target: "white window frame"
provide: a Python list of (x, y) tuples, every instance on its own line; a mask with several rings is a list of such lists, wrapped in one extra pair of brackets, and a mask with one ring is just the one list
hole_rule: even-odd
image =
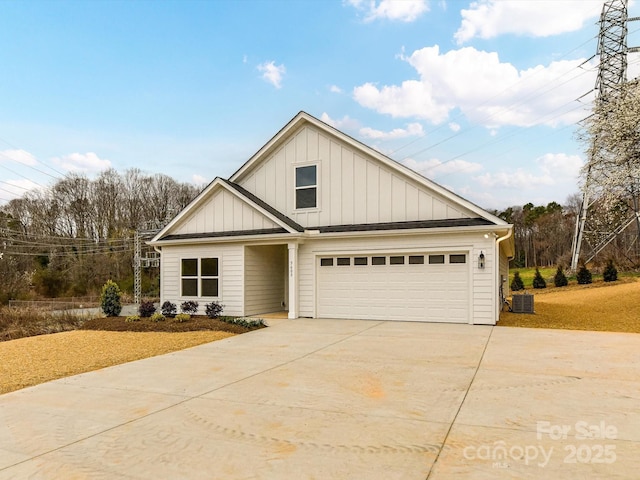
[[(220, 256), (215, 257), (185, 257), (180, 259), (180, 298), (208, 298), (215, 299), (220, 298), (221, 285), (220, 278), (220, 271), (221, 267)], [(218, 283), (217, 288), (217, 296), (203, 296), (202, 280), (217, 279)], [(215, 259), (217, 262), (217, 275), (202, 275), (202, 261), (207, 259)], [(183, 275), (183, 260), (197, 260), (196, 269), (196, 275)], [(196, 280), (197, 284), (196, 291), (196, 295), (184, 295), (183, 280)]]
[[(310, 211), (319, 209), (320, 199), (320, 190), (319, 186), (320, 170), (319, 162), (312, 162), (308, 163), (295, 164), (293, 170), (294, 199), (294, 209), (297, 211)], [(314, 185), (297, 186), (297, 168), (315, 167), (316, 181)], [(304, 207), (298, 207), (297, 202), (297, 194), (298, 190), (310, 189), (314, 188), (316, 192), (316, 200), (314, 206)]]

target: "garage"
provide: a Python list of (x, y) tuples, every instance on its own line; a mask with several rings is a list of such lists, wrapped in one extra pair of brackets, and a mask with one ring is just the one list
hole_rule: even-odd
[(323, 255), (317, 257), (317, 317), (322, 318), (341, 318), (462, 323), (469, 323), (470, 307), (469, 284), (469, 261), (467, 252), (429, 252), (408, 254), (400, 253), (357, 255)]

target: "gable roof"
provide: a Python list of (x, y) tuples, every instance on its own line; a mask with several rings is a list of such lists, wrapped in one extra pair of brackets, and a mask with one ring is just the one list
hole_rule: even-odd
[(291, 120), (229, 178), (230, 182), (238, 183), (283, 143), (291, 133), (306, 123), (310, 124), (331, 136), (336, 137), (365, 155), (373, 158), (390, 168), (432, 190), (452, 202), (472, 212), (479, 217), (483, 218), (496, 225), (506, 226), (508, 223), (471, 202), (398, 162), (331, 126), (304, 111), (301, 111)]
[[(192, 238), (229, 236), (274, 233), (301, 233), (304, 228), (280, 212), (276, 210), (240, 186), (217, 176), (213, 181), (159, 232), (154, 237), (149, 243), (153, 244), (161, 240), (168, 240), (182, 238)], [(189, 214), (196, 211), (198, 207), (204, 204), (218, 188), (227, 191), (278, 226), (274, 228), (250, 230), (233, 230), (213, 232), (204, 232), (195, 234), (187, 233), (174, 234), (174, 230), (187, 218)]]
[(260, 206), (293, 229), (299, 232), (303, 232), (305, 228), (300, 225), (265, 202), (239, 185), (227, 180), (220, 178), (221, 181), (225, 183), (247, 199)]

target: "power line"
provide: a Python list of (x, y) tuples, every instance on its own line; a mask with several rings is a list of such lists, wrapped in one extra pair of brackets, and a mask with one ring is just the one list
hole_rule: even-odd
[[(542, 73), (542, 70), (538, 70), (528, 77), (521, 77), (515, 82), (478, 105), (477, 108), (487, 105), (492, 101), (502, 96), (507, 92), (511, 91), (517, 86), (525, 81), (528, 81)], [(428, 136), (444, 128), (448, 128), (446, 124), (442, 124), (435, 128), (428, 131), (426, 135), (415, 139), (405, 144), (389, 153), (390, 156), (405, 148), (418, 142), (424, 139)], [(557, 58), (563, 59), (592, 41), (597, 37), (594, 36), (589, 39), (578, 46), (565, 53)], [(465, 117), (464, 113), (460, 112), (452, 117), (450, 121), (455, 121)], [(560, 79), (578, 67), (574, 67), (574, 69), (565, 72), (552, 81)], [(459, 135), (452, 135), (443, 141), (433, 145), (436, 146), (458, 136)], [(428, 148), (404, 157), (400, 160), (422, 153), (428, 149)], [(513, 108), (513, 106), (523, 104), (524, 100), (502, 111), (506, 113)], [(464, 131), (472, 130), (479, 127), (476, 125)], [(545, 87), (541, 87), (533, 91), (541, 89)], [(538, 97), (534, 97), (529, 99), (530, 100)]]
[[(85, 237), (71, 237), (50, 235), (32, 234), (25, 234), (25, 232), (18, 231), (0, 227), (0, 232), (4, 232), (6, 234), (22, 235), (23, 236), (27, 235), (36, 238), (40, 239), (61, 240), (66, 240), (76, 242), (80, 241), (84, 242), (95, 243), (96, 239)], [(126, 238), (118, 238), (113, 241), (126, 241)]]
[[(34, 160), (38, 163), (48, 168), (62, 177), (67, 176), (65, 174), (39, 160), (33, 155)], [(17, 151), (26, 151), (18, 147), (13, 144), (0, 136), (0, 141), (5, 144)], [(2, 156), (18, 163), (23, 164), (1, 152), (0, 153)], [(49, 175), (44, 172), (40, 172), (47, 175)], [(30, 166), (26, 164), (22, 165)]]
[[(531, 95), (508, 107), (494, 112), (487, 116), (481, 119), (481, 123), (485, 123), (493, 118), (497, 115), (502, 115), (511, 111), (515, 110), (516, 107), (526, 102), (537, 99), (541, 96), (546, 94), (587, 73), (583, 71), (582, 73), (550, 88), (541, 91), (533, 96)], [(414, 157), (423, 153), (435, 147), (443, 144), (453, 139), (466, 134), (481, 127), (481, 126), (477, 124), (472, 127), (458, 131), (451, 135), (418, 151), (403, 157), (400, 161), (405, 160), (410, 157)], [(545, 118), (548, 114), (548, 113), (534, 119), (532, 127), (541, 123), (539, 120)], [(573, 100), (562, 105), (551, 112), (552, 113), (560, 108), (564, 108), (574, 102), (576, 100)], [(556, 80), (561, 78), (570, 72), (569, 71), (561, 75)]]

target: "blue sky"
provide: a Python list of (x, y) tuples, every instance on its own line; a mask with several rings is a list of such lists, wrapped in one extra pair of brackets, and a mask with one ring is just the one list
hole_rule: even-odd
[[(584, 158), (583, 147), (575, 138), (576, 122), (588, 115), (590, 96), (576, 100), (594, 89), (597, 66), (597, 21), (604, 2), (585, 0), (462, 0), (232, 1), (12, 1), (0, 1), (0, 203), (20, 195), (30, 188), (44, 188), (68, 172), (83, 172), (91, 177), (104, 168), (138, 168), (149, 174), (165, 173), (181, 181), (205, 184), (217, 176), (228, 177), (302, 109), (486, 208), (564, 200), (578, 191), (577, 175)], [(639, 22), (629, 23), (629, 45), (640, 45)], [(638, 74), (638, 57), (629, 56), (629, 77)], [(632, 2), (629, 15), (638, 15)]]

